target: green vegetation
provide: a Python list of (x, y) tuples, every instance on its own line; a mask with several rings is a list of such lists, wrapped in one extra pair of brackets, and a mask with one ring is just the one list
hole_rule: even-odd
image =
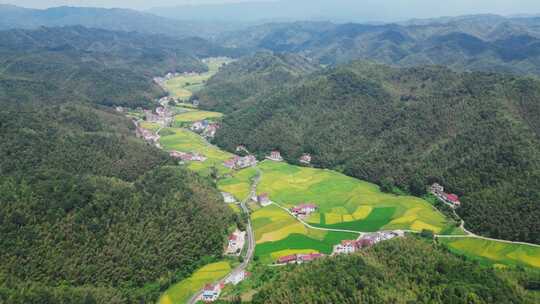
[[(398, 69), (358, 62), (347, 66), (328, 69), (318, 74), (305, 77), (291, 88), (275, 89), (270, 92), (259, 91), (256, 99), (247, 98), (237, 103), (238, 108), (230, 107), (225, 96), (223, 102), (210, 108), (226, 107), (233, 112), (224, 119), (215, 141), (220, 146), (232, 152), (238, 144), (243, 144), (261, 158), (273, 149), (279, 149), (288, 162), (297, 163), (302, 153), (312, 153), (314, 166), (336, 169), (350, 176), (388, 186), (395, 186), (421, 197), (430, 183), (439, 182), (449, 191), (461, 195), (462, 207), (457, 211), (466, 222), (467, 229), (490, 237), (539, 243), (540, 239), (540, 189), (540, 125), (537, 118), (539, 114), (540, 82), (534, 79), (479, 73), (456, 73), (441, 67)], [(250, 76), (242, 74), (228, 79)]]
[(224, 115), (223, 114), (215, 112), (201, 111), (189, 111), (182, 113), (175, 116), (175, 122), (180, 125), (182, 125), (186, 123), (189, 123), (199, 121), (206, 119), (213, 119), (220, 118)]
[(230, 272), (231, 268), (230, 264), (227, 262), (217, 262), (205, 266), (199, 269), (195, 272), (190, 277), (185, 279), (169, 288), (161, 297), (158, 303), (161, 304), (177, 304), (186, 303), (193, 295), (207, 284), (212, 283), (222, 278)]
[(301, 76), (315, 71), (319, 66), (312, 63), (306, 58), (296, 55), (288, 54), (274, 55), (267, 53), (259, 53), (252, 57), (247, 57), (226, 66), (210, 79), (204, 89), (195, 93), (195, 98), (199, 99), (202, 107), (211, 108), (216, 111), (225, 113), (229, 113), (247, 104), (253, 103), (256, 100), (248, 98), (260, 92), (266, 91), (270, 91), (275, 88), (280, 88), (295, 83)]
[(384, 242), (356, 255), (332, 258), (301, 265), (269, 270), (261, 274), (256, 274), (258, 291), (253, 298), (253, 303), (439, 303), (535, 303), (534, 293), (527, 291), (540, 276), (536, 274), (517, 270), (513, 273), (499, 271), (464, 260), (449, 253), (439, 246), (411, 238), (406, 238)]
[(410, 196), (400, 196), (382, 193), (376, 185), (361, 181), (344, 175), (334, 171), (299, 167), (283, 163), (264, 161), (259, 166), (263, 173), (263, 178), (258, 187), (258, 193), (269, 193), (272, 200), (285, 207), (290, 207), (305, 202), (311, 202), (318, 206), (318, 212), (309, 218), (308, 222), (316, 226), (328, 228), (352, 230), (362, 232), (397, 229), (404, 229), (418, 231), (428, 229), (440, 233), (453, 224), (449, 222), (427, 202), (421, 199)]
[(491, 264), (515, 265), (530, 266), (540, 268), (540, 247), (535, 247), (526, 245), (506, 243), (473, 238), (439, 238), (440, 242), (446, 245), (450, 251), (475, 259), (479, 259)]
[(231, 59), (222, 57), (220, 58), (209, 58), (204, 61), (208, 67), (208, 71), (204, 73), (197, 73), (186, 75), (179, 76), (169, 80), (164, 84), (171, 95), (182, 100), (189, 100), (194, 93), (202, 89), (208, 79), (209, 79), (218, 72), (221, 67), (231, 62)]

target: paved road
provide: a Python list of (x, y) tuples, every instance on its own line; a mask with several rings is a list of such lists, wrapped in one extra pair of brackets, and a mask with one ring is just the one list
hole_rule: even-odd
[[(247, 239), (247, 249), (242, 263), (234, 269), (226, 276), (222, 279), (213, 283), (216, 284), (224, 283), (226, 279), (230, 276), (241, 272), (246, 270), (253, 258), (255, 247), (255, 243), (254, 234), (250, 217), (250, 212), (247, 206), (247, 203), (254, 194), (255, 196), (257, 186), (261, 178), (261, 173), (259, 169), (258, 175), (255, 178), (251, 186), (251, 190), (249, 195), (240, 204), (242, 210), (245, 215), (246, 213), (247, 223), (246, 229), (247, 231), (246, 235)], [(188, 302), (188, 304), (195, 304), (203, 293), (203, 289), (200, 289)]]

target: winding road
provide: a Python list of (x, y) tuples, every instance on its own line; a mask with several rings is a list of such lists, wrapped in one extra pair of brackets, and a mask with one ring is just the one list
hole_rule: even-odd
[[(220, 284), (225, 282), (227, 278), (241, 272), (246, 270), (253, 258), (254, 253), (255, 249), (255, 241), (254, 234), (251, 221), (249, 208), (247, 207), (247, 203), (256, 192), (257, 185), (260, 181), (262, 173), (258, 169), (258, 174), (253, 180), (251, 186), (251, 190), (249, 194), (240, 204), (242, 211), (246, 216), (247, 220), (247, 224), (246, 228), (247, 232), (247, 249), (244, 258), (243, 262), (223, 278), (213, 283), (215, 284)], [(204, 290), (202, 289), (192, 296), (188, 302), (188, 304), (194, 304), (198, 302)]]

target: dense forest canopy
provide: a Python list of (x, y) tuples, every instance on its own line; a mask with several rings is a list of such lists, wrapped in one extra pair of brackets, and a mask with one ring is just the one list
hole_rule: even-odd
[(521, 272), (516, 275), (522, 278), (520, 286), (507, 279), (509, 273), (505, 272), (503, 277), (491, 268), (486, 268), (452, 255), (439, 246), (410, 238), (385, 242), (357, 255), (324, 259), (313, 263), (281, 269), (264, 281), (259, 291), (254, 297), (253, 303), (407, 303), (535, 303), (535, 299), (525, 293), (523, 286), (527, 286), (527, 282), (538, 279), (538, 273), (525, 274)]
[[(2, 70), (0, 77), (0, 232), (0, 303), (151, 303), (171, 284), (186, 277), (204, 262), (221, 256), (228, 227), (235, 221), (232, 212), (225, 206), (213, 182), (179, 167), (166, 153), (136, 138), (132, 121), (104, 105), (152, 106), (151, 101), (165, 92), (152, 83), (152, 76), (170, 71), (203, 71), (207, 68), (197, 59), (199, 54), (187, 52), (190, 43), (177, 42), (185, 48), (164, 47), (164, 38), (133, 33), (120, 33), (76, 27), (25, 31), (16, 30), (0, 33), (0, 46)], [(186, 40), (201, 45), (201, 40)]]
[(264, 24), (221, 35), (218, 40), (225, 45), (299, 54), (312, 58), (324, 64), (339, 64), (362, 59), (380, 63), (407, 67), (436, 64), (448, 66), (457, 70), (484, 71), (539, 75), (540, 18), (509, 18), (487, 15), (429, 20), (416, 20), (399, 24), (361, 24), (357, 23), (335, 24), (327, 22), (304, 22)]
[[(352, 176), (380, 183), (393, 183), (404, 189), (421, 189), (410, 192), (422, 196), (424, 186), (437, 181), (462, 197), (463, 207), (458, 210), (465, 220), (469, 229), (492, 237), (540, 243), (539, 230), (540, 207), (539, 203), (540, 159), (539, 125), (535, 118), (539, 115), (540, 82), (532, 79), (481, 73), (457, 73), (441, 67), (398, 69), (359, 62), (309, 75), (297, 84), (265, 93), (263, 89), (251, 99), (258, 101), (247, 105), (225, 117), (222, 129), (218, 131), (216, 143), (231, 151), (241, 143), (262, 157), (273, 149), (279, 149), (288, 161), (297, 163), (302, 153), (312, 153), (315, 165), (339, 170)], [(243, 105), (245, 100), (237, 100), (237, 104)], [(210, 108), (220, 108), (219, 99), (217, 105)]]

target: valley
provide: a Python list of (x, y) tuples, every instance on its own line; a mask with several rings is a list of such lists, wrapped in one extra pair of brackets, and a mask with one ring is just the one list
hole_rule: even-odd
[[(234, 212), (249, 214), (253, 230), (253, 238), (255, 245), (253, 264), (271, 266), (280, 258), (296, 254), (332, 254), (334, 246), (345, 240), (353, 240), (366, 233), (373, 232), (399, 230), (414, 234), (430, 231), (439, 239), (439, 243), (447, 247), (450, 251), (490, 265), (505, 267), (518, 265), (540, 269), (540, 246), (506, 243), (481, 239), (462, 230), (459, 224), (444, 215), (426, 200), (410, 195), (383, 193), (377, 185), (341, 174), (335, 171), (266, 160), (259, 162), (256, 166), (238, 170), (225, 167), (224, 162), (235, 156), (209, 143), (206, 139), (189, 129), (192, 124), (202, 120), (221, 121), (222, 113), (204, 111), (193, 108), (179, 108), (181, 113), (176, 115), (173, 124), (177, 127), (161, 129), (159, 143), (166, 152), (176, 151), (188, 153), (197, 153), (207, 158), (203, 161), (186, 161), (184, 166), (200, 174), (217, 178), (217, 185), (220, 190), (231, 194), (247, 209), (239, 208), (234, 204), (229, 204)], [(205, 267), (212, 268), (212, 264), (202, 268), (193, 275), (193, 279), (187, 279), (175, 285), (162, 296), (159, 304), (184, 303), (189, 293), (193, 295), (206, 284), (220, 282), (229, 272), (211, 272), (211, 276), (199, 275), (206, 272)], [(293, 215), (289, 210), (293, 207), (304, 202), (317, 204), (317, 211), (302, 219)], [(255, 195), (267, 195), (271, 201), (270, 205), (263, 206), (251, 198)], [(226, 287), (223, 295), (234, 293), (235, 288)], [(242, 294), (249, 294), (253, 291), (241, 287)], [(219, 263), (231, 264), (230, 257)], [(249, 259), (245, 262), (248, 269), (255, 267), (247, 265)], [(188, 303), (195, 303), (193, 297)]]

